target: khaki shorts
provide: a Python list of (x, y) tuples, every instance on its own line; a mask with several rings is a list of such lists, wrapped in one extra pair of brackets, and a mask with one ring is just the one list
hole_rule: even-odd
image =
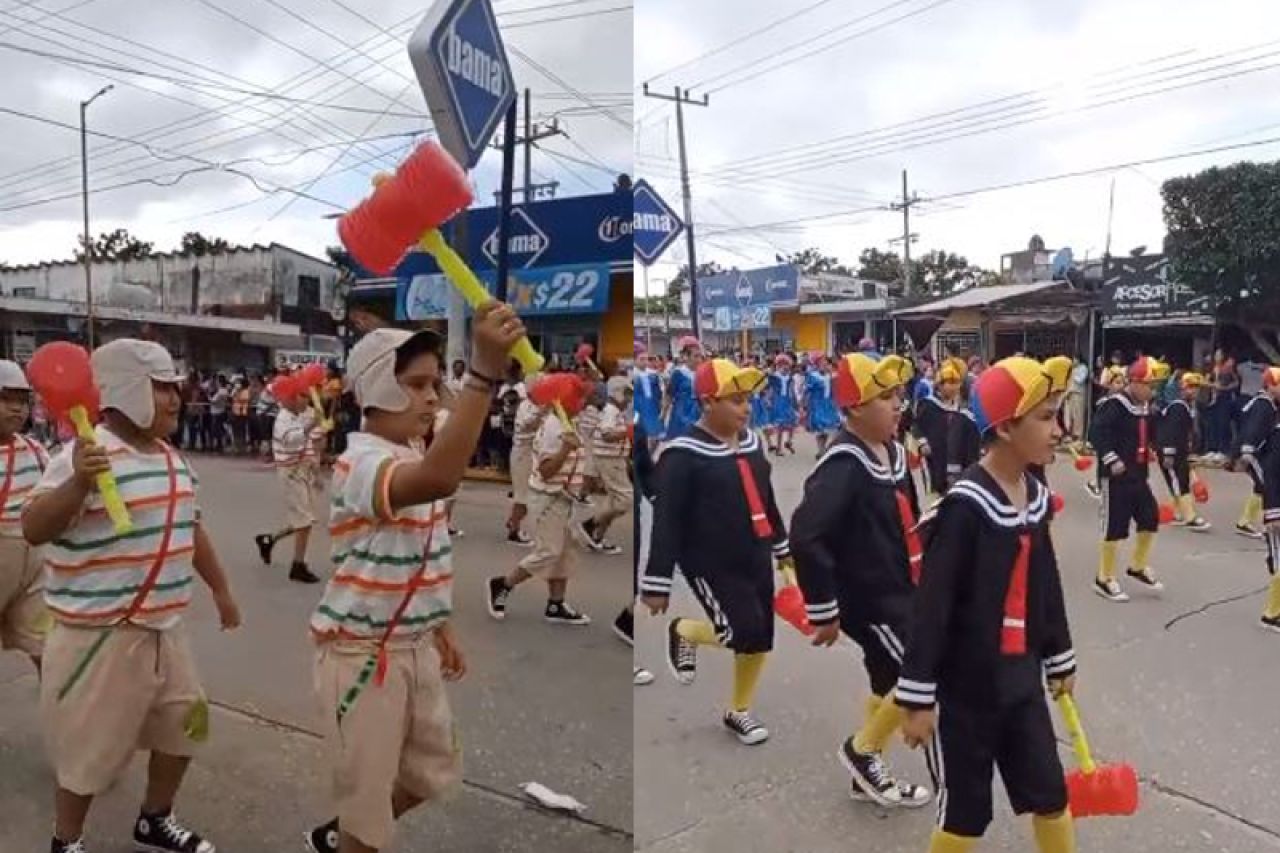
[(598, 471), (607, 497), (603, 510), (622, 516), (633, 506), (633, 488), (627, 473), (627, 457), (612, 457), (598, 456), (597, 461)]
[(0, 649), (9, 649), (21, 651), (32, 657), (40, 657), (51, 622), (43, 600), (43, 550), (30, 546), (21, 539), (0, 538)]
[(339, 724), (336, 711), (341, 698), (356, 681), (375, 645), (335, 642), (323, 644), (316, 653), (314, 672), (315, 687), (322, 711), (322, 726), (332, 767), (332, 786), (341, 828), (367, 846), (383, 850), (390, 843), (395, 823), (392, 807), (392, 792), (397, 788), (424, 800), (437, 799), (462, 780), (461, 753), (441, 672), (439, 657), (428, 634), (415, 645), (389, 647), (387, 675), (381, 687), (370, 681)]
[(565, 493), (549, 494), (530, 489), (530, 514), (534, 522), (534, 546), (532, 552), (519, 562), (519, 567), (532, 574), (546, 580), (566, 579), (572, 575), (577, 563), (577, 547), (569, 529), (572, 520), (573, 502)]
[(515, 446), (512, 451), (510, 459), (510, 468), (512, 480), (513, 503), (527, 506), (529, 502), (529, 480), (532, 473), (533, 461), (533, 455), (532, 448), (528, 446)]
[(316, 523), (314, 507), (320, 492), (320, 486), (317, 468), (310, 465), (299, 465), (294, 467), (278, 469), (284, 498), (285, 512), (284, 524), (286, 529), (293, 530), (313, 527)]
[[(158, 631), (126, 626), (114, 629), (85, 629), (56, 623), (47, 639), (43, 659), (40, 705), (48, 749), (59, 786), (81, 796), (103, 794), (126, 768), (136, 750), (148, 750), (185, 758), (195, 754), (197, 746), (185, 733), (187, 714), (203, 695), (184, 628)], [(65, 697), (59, 700), (57, 694), (103, 630), (112, 631), (100, 651)]]

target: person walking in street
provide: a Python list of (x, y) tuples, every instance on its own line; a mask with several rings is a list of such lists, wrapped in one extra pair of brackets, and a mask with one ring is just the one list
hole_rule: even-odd
[(592, 436), (592, 455), (605, 496), (601, 508), (579, 525), (579, 532), (583, 540), (592, 550), (611, 555), (622, 554), (622, 547), (604, 539), (611, 525), (626, 514), (633, 502), (633, 488), (628, 476), (627, 466), (631, 453), (630, 429), (627, 416), (632, 394), (632, 386), (625, 376), (610, 377), (606, 385), (607, 399)]
[(318, 583), (320, 579), (308, 568), (307, 555), (311, 532), (316, 523), (315, 504), (321, 492), (319, 477), (319, 459), (325, 436), (303, 391), (284, 380), (276, 382), (273, 394), (279, 401), (280, 409), (275, 419), (273, 431), (273, 453), (284, 506), (283, 526), (276, 532), (259, 534), (253, 538), (264, 565), (271, 565), (274, 546), (290, 537), (294, 538), (292, 559), (288, 578), (293, 581), (306, 584)]

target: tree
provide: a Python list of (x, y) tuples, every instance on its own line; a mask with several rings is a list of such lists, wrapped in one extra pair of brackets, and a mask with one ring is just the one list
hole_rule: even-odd
[(942, 250), (933, 250), (912, 261), (913, 292), (939, 296), (946, 295), (975, 286), (982, 286), (1001, 282), (998, 274), (970, 264), (965, 257)]
[(837, 258), (823, 254), (818, 248), (807, 248), (799, 252), (794, 253), (786, 259), (786, 263), (798, 267), (803, 274), (811, 275), (828, 274), (850, 276), (854, 275), (853, 271), (839, 262)]
[(192, 254), (198, 257), (208, 255), (223, 254), (231, 250), (231, 245), (224, 239), (219, 237), (211, 239), (198, 232), (188, 232), (181, 237), (179, 251), (184, 254)]
[(883, 252), (873, 247), (863, 250), (859, 257), (859, 268), (857, 272), (857, 277), (884, 283), (900, 283), (902, 279), (902, 260), (896, 252)]
[[(142, 241), (132, 235), (125, 229), (121, 228), (111, 232), (102, 234), (92, 243), (93, 260), (120, 261), (136, 260), (148, 257), (153, 253), (154, 244)], [(83, 237), (79, 240), (80, 246), (75, 255), (77, 261), (82, 261), (84, 257), (84, 242)]]
[[(687, 265), (680, 268), (679, 272), (669, 281), (667, 290), (669, 296), (674, 296), (678, 299), (680, 294), (689, 288), (689, 269)], [(715, 261), (698, 263), (697, 273), (698, 279), (720, 274), (727, 271)]]
[(1280, 162), (1276, 163), (1241, 163), (1225, 168), (1214, 167), (1194, 175), (1170, 179), (1162, 187), (1166, 235), (1164, 249), (1170, 263), (1170, 277), (1209, 299), (1210, 305), (1235, 318), (1269, 357), (1280, 361), (1280, 341), (1273, 331), (1248, 319), (1273, 316), (1280, 305)]

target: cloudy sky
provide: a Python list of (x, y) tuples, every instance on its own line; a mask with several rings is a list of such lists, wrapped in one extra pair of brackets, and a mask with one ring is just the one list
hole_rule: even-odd
[[(948, 197), (915, 207), (911, 229), (920, 235), (913, 253), (944, 247), (991, 269), (1038, 232), (1051, 248), (1071, 246), (1077, 258), (1100, 255), (1106, 242), (1110, 186), (1115, 185), (1113, 252), (1160, 246), (1163, 234), (1159, 185), (1167, 177), (1240, 160), (1280, 158), (1280, 142), (974, 195), (967, 191), (1280, 136), (1280, 4), (1266, 0), (1188, 0), (1173, 7), (1162, 0), (771, 0), (636, 0), (637, 174), (651, 180), (675, 207), (680, 204), (675, 127), (672, 107), (641, 97), (639, 85), (649, 79), (654, 90), (683, 86), (710, 97), (710, 106), (685, 109), (696, 221), (699, 225), (698, 259), (745, 267), (772, 262), (775, 255), (814, 245), (852, 264), (864, 247), (889, 248), (888, 240), (902, 233), (902, 215), (883, 208), (901, 192), (901, 170), (908, 169), (911, 189), (925, 199)], [(655, 282), (675, 274), (671, 263), (653, 268)], [(684, 261), (680, 245), (663, 260)]]
[[(93, 233), (124, 227), (166, 251), (191, 229), (239, 243), (277, 241), (317, 255), (336, 240), (334, 223), (323, 215), (349, 206), (368, 192), (370, 174), (393, 166), (432, 125), (405, 50), (408, 37), (430, 3), (414, 0), (0, 0), (0, 158), (0, 262), (21, 263), (71, 256), (81, 229), (78, 103), (109, 83), (116, 87), (89, 108), (89, 128), (130, 142), (94, 137), (90, 146)], [(557, 116), (569, 136), (544, 141), (532, 160), (536, 181), (560, 180), (560, 195), (608, 191), (618, 170), (631, 169), (632, 14), (628, 0), (494, 0), (518, 87), (532, 89), (534, 117)], [(474, 174), (479, 198), (491, 204), (500, 173), (500, 154), (491, 151)], [(252, 174), (260, 188), (220, 166)]]

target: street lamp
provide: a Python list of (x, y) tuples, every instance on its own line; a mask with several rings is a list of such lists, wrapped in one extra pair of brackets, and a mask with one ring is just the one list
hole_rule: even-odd
[(84, 231), (83, 232), (83, 253), (84, 259), (87, 315), (86, 320), (88, 348), (92, 351), (95, 343), (94, 332), (94, 306), (92, 292), (92, 240), (90, 236), (86, 115), (87, 108), (97, 99), (113, 89), (115, 85), (106, 85), (86, 101), (80, 102), (80, 124), (82, 167), (82, 198)]

